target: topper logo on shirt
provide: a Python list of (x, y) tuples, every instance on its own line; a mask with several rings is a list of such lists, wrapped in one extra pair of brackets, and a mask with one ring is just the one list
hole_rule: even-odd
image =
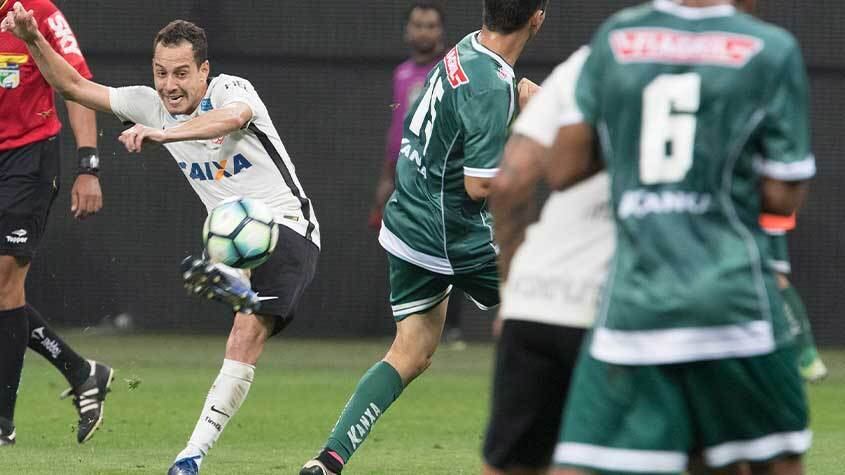
[(453, 89), (470, 82), (468, 77), (462, 67), (460, 61), (460, 59), (457, 47), (455, 47), (447, 53), (444, 59), (444, 62), (448, 80)]
[(47, 21), (49, 26), (56, 38), (62, 54), (66, 55), (70, 54), (83, 55), (78, 45), (78, 42), (68, 22), (59, 11), (50, 16)]
[[(213, 161), (198, 163), (193, 163), (189, 165), (187, 162), (179, 162), (179, 167), (184, 170), (190, 179), (202, 181), (220, 181), (225, 178), (229, 178), (238, 174), (244, 170), (252, 167), (252, 163), (242, 154), (237, 154), (231, 160), (223, 160), (219, 162)], [(231, 167), (228, 166), (231, 162)]]

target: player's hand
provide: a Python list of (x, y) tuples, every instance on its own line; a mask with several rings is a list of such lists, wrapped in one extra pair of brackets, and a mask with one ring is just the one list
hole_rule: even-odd
[(101, 210), (103, 205), (103, 201), (101, 188), (98, 177), (90, 174), (81, 174), (77, 176), (71, 192), (71, 212), (75, 218), (81, 220), (95, 214)]
[(163, 143), (165, 139), (165, 131), (148, 127), (138, 124), (120, 134), (119, 140), (126, 148), (129, 153), (137, 152), (141, 152), (143, 143), (145, 142)]
[(541, 90), (541, 87), (532, 81), (526, 78), (522, 78), (519, 82), (517, 88), (519, 99), (519, 104), (521, 111), (525, 108), (531, 98)]
[(13, 7), (7, 12), (6, 16), (0, 24), (0, 32), (11, 32), (13, 35), (27, 43), (32, 43), (38, 38), (39, 32), (37, 23), (35, 19), (33, 10), (26, 11), (20, 2), (16, 2)]

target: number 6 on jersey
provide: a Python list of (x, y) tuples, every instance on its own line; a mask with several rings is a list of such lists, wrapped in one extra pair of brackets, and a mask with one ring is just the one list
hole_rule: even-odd
[(682, 181), (692, 166), (697, 122), (696, 114), (700, 108), (701, 88), (701, 76), (696, 73), (678, 75), (660, 75), (644, 89), (641, 139), (640, 148), (640, 179), (643, 185), (674, 183)]

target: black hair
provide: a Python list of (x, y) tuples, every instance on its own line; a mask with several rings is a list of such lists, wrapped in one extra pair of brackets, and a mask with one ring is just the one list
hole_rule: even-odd
[(195, 61), (199, 66), (206, 61), (208, 57), (208, 45), (206, 33), (202, 28), (191, 22), (183, 20), (174, 20), (159, 31), (155, 38), (153, 45), (154, 49), (160, 44), (164, 46), (176, 46), (183, 42), (188, 42), (192, 47)]
[(491, 31), (508, 34), (518, 30), (522, 28), (538, 10), (545, 10), (548, 6), (549, 0), (484, 0), (484, 5), (483, 24)]
[(440, 24), (445, 24), (445, 12), (441, 4), (438, 2), (430, 0), (416, 0), (411, 3), (407, 9), (406, 18), (409, 21), (413, 12), (418, 9), (425, 10), (432, 10), (436, 11), (440, 19)]

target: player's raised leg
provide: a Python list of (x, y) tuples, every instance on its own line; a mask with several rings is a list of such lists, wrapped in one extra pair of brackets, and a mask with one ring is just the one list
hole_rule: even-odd
[(234, 324), (227, 342), (225, 357), (222, 367), (209, 392), (195, 428), (185, 449), (177, 455), (176, 461), (168, 473), (172, 475), (185, 475), (198, 473), (203, 460), (222, 433), (226, 426), (240, 408), (247, 396), (254, 378), (255, 366), (263, 350), (267, 339), (271, 336), (274, 324), (274, 318), (265, 316), (239, 313), (235, 317)]
[[(185, 448), (178, 455), (168, 474), (175, 475), (186, 475), (198, 473), (205, 457), (244, 402), (254, 379), (255, 367), (269, 338), (282, 332), (293, 319), (296, 307), (315, 274), (319, 255), (318, 247), (289, 228), (279, 226), (279, 248), (285, 251), (274, 252), (267, 261), (247, 274), (231, 268), (231, 272), (219, 273), (219, 267), (206, 265), (191, 266), (191, 260), (186, 261), (193, 271), (182, 274), (188, 284), (201, 285), (208, 292), (212, 292), (216, 299), (231, 305), (249, 306), (256, 302), (240, 298), (245, 292), (253, 296), (259, 294), (265, 297), (257, 314), (244, 312), (237, 313), (227, 343), (223, 365), (209, 392), (194, 430)], [(218, 281), (213, 277), (222, 277)]]
[(15, 444), (14, 411), (27, 342), (28, 326), (25, 309), (24, 283), (29, 266), (29, 260), (7, 255), (0, 255), (0, 446), (7, 446)]
[(400, 395), (405, 387), (429, 367), (442, 335), (448, 303), (448, 288), (445, 294), (433, 302), (434, 306), (421, 313), (412, 314), (398, 321), (395, 339), (384, 358), (369, 369), (359, 381), (354, 392), (344, 408), (323, 449), (316, 458), (306, 463), (301, 471), (300, 475), (329, 475), (341, 473), (344, 466), (369, 435), (374, 425)]

